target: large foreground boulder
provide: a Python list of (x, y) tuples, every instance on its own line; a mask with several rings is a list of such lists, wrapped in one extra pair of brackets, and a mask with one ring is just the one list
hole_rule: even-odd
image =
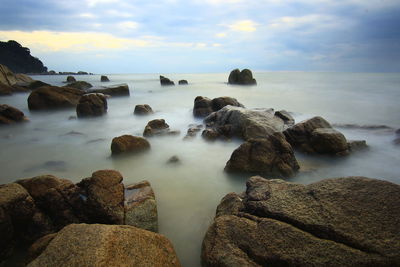
[(248, 85), (254, 85), (256, 84), (256, 80), (253, 77), (252, 72), (248, 69), (244, 69), (241, 71), (238, 69), (234, 69), (236, 70), (232, 70), (229, 76), (228, 81), (229, 84)]
[(246, 109), (242, 107), (226, 106), (218, 111), (211, 114), (203, 120), (207, 123), (207, 125), (220, 134), (229, 137), (235, 136), (245, 140), (259, 138), (264, 138), (276, 132), (281, 132), (293, 124), (294, 119), (289, 120), (285, 120), (275, 114), (273, 109)]
[(314, 117), (299, 123), (285, 130), (284, 133), (289, 143), (295, 148), (306, 153), (312, 153), (336, 155), (345, 155), (349, 153), (349, 145), (344, 135), (331, 127), (331, 124), (321, 117)]
[(154, 232), (158, 232), (158, 223), (157, 206), (154, 193), (152, 187), (148, 181), (144, 181), (125, 187), (125, 225), (131, 225), (136, 227)]
[(55, 235), (44, 241), (38, 240), (45, 244), (35, 246), (44, 252), (41, 253), (32, 251), (32, 254), (41, 254), (27, 265), (31, 267), (42, 266), (180, 266), (178, 258), (170, 241), (162, 235), (139, 229), (133, 226), (121, 225), (104, 225), (96, 224), (92, 225), (84, 224), (72, 224), (63, 229)]
[(213, 112), (217, 111), (228, 105), (240, 107), (245, 107), (234, 98), (226, 96), (212, 99), (212, 100), (206, 97), (198, 96), (197, 96), (194, 101), (193, 115), (196, 117), (205, 117), (207, 116)]
[(28, 98), (28, 106), (30, 110), (42, 110), (57, 109), (74, 108), (78, 103), (80, 98), (84, 93), (84, 91), (78, 89), (66, 87), (46, 86), (42, 86), (31, 93)]
[(239, 194), (231, 193), (224, 197), (217, 209), (217, 216), (205, 235), (202, 248), (202, 259), (205, 266), (396, 266), (400, 265), (400, 186), (389, 182), (361, 177), (355, 177), (328, 179), (307, 186), (278, 180), (269, 180), (256, 176), (248, 179), (246, 192)]
[(282, 133), (274, 133), (274, 134), (262, 139), (249, 139), (233, 152), (230, 159), (225, 166), (225, 171), (232, 172), (244, 172), (278, 178), (283, 177), (293, 177), (300, 167), (296, 159), (292, 148)]
[(27, 121), (28, 120), (25, 116), (23, 112), (18, 109), (8, 105), (5, 104), (1, 105), (0, 103), (0, 125), (4, 124), (8, 125), (9, 124), (13, 124), (19, 122)]
[(121, 85), (117, 85), (106, 87), (93, 88), (86, 91), (89, 93), (101, 93), (106, 95), (115, 96), (128, 96), (130, 95), (129, 86), (126, 84), (119, 84)]
[(78, 117), (80, 118), (85, 117), (91, 117), (100, 116), (106, 113), (107, 111), (107, 101), (106, 97), (102, 94), (98, 93), (91, 93), (89, 94), (83, 95), (80, 99), (78, 104), (76, 108), (77, 116)]
[(150, 149), (150, 144), (145, 138), (136, 136), (128, 135), (124, 135), (117, 137), (113, 138), (111, 146), (112, 155), (118, 155), (124, 153), (135, 153), (145, 151)]
[(16, 84), (19, 83), (28, 83), (34, 81), (30, 77), (24, 74), (14, 74), (9, 68), (4, 65), (0, 64), (0, 83), (11, 86)]

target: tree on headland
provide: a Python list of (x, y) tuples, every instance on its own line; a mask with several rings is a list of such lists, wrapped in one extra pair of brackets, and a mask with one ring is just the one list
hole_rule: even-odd
[(47, 68), (43, 64), (38, 58), (34, 57), (30, 54), (30, 48), (22, 47), (17, 41), (11, 40), (7, 42), (0, 42), (0, 64), (6, 65), (9, 69), (15, 73), (40, 73), (47, 72)]

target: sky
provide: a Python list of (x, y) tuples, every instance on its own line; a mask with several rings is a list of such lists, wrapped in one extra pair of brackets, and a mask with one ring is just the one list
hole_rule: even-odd
[(25, 46), (51, 70), (62, 71), (85, 71), (97, 73), (189, 73), (228, 72), (235, 68), (249, 68), (255, 71), (311, 71), (400, 72), (400, 0), (157, 0), (64, 0), (1, 0), (0, 9), (0, 41), (14, 40)]

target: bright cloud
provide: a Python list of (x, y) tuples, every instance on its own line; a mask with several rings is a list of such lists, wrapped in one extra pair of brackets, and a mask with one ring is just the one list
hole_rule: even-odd
[(218, 33), (214, 35), (219, 38), (223, 38), (227, 36), (227, 33), (221, 32), (223, 33)]
[(139, 24), (137, 22), (131, 21), (125, 21), (118, 23), (117, 26), (119, 28), (122, 30), (134, 30), (138, 28)]
[(231, 30), (236, 31), (249, 32), (253, 32), (257, 30), (256, 28), (258, 24), (251, 20), (240, 20), (242, 21), (238, 21), (228, 26)]

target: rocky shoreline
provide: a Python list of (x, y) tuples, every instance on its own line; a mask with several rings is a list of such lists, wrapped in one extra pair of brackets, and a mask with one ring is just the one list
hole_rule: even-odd
[[(189, 125), (184, 141), (189, 141), (200, 133), (204, 141), (214, 142), (238, 139), (243, 143), (231, 153), (224, 170), (228, 173), (245, 173), (249, 178), (246, 191), (240, 194), (230, 193), (223, 198), (217, 209), (216, 216), (203, 240), (202, 261), (204, 266), (339, 266), (394, 266), (400, 264), (400, 220), (400, 185), (363, 177), (328, 179), (306, 186), (278, 180), (296, 176), (303, 168), (296, 158), (296, 152), (312, 156), (349, 157), (356, 151), (367, 148), (366, 140), (349, 140), (322, 117), (316, 116), (297, 124), (289, 111), (266, 108), (248, 109), (235, 98), (223, 96), (212, 99), (198, 95), (194, 100), (192, 113), (194, 118), (202, 118), (204, 123)], [(31, 247), (25, 262), (28, 266), (108, 265), (181, 266), (172, 244), (167, 238), (159, 234), (156, 195), (149, 182), (144, 181), (131, 185), (124, 185), (122, 176), (117, 170), (101, 170), (75, 184), (68, 180), (49, 175), (33, 177), (0, 186), (0, 232), (2, 236), (0, 262), (11, 254), (14, 248), (22, 245)], [(23, 82), (16, 75), (8, 73), (0, 81), (8, 81), (7, 86), (22, 86), (30, 93), (26, 103), (31, 111), (45, 110), (76, 109), (77, 119), (88, 119), (106, 115), (108, 108), (107, 102), (118, 96), (130, 97), (128, 84), (96, 88), (86, 82), (68, 78), (66, 86), (58, 87), (37, 81)], [(141, 136), (126, 134), (112, 138), (110, 149), (113, 158), (145, 153), (152, 148), (151, 141), (161, 136), (180, 135), (179, 131), (171, 129), (165, 118), (148, 120)], [(11, 124), (28, 120), (22, 112), (10, 106), (0, 104), (0, 124)], [(227, 84), (256, 85), (251, 70), (232, 70)], [(145, 103), (132, 108), (132, 114), (143, 116), (154, 113), (153, 108)], [(160, 86), (175, 84), (167, 78), (160, 75)], [(169, 158), (166, 164), (180, 164), (179, 156)], [(189, 84), (182, 79), (179, 84)], [(101, 77), (104, 83), (108, 77)]]

